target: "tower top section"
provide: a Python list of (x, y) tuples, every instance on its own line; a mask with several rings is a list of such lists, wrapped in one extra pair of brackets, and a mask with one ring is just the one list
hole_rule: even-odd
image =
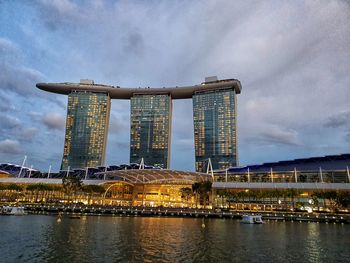
[(55, 93), (68, 95), (73, 91), (80, 91), (103, 92), (108, 93), (111, 99), (130, 99), (132, 96), (140, 94), (145, 95), (150, 95), (169, 94), (174, 99), (183, 99), (192, 98), (192, 95), (199, 92), (217, 90), (230, 88), (234, 89), (237, 94), (241, 93), (241, 84), (239, 80), (235, 79), (229, 79), (219, 80), (216, 78), (211, 77), (206, 79), (203, 83), (191, 86), (151, 88), (149, 87), (126, 88), (115, 86), (99, 84), (95, 84), (93, 80), (81, 80), (80, 83), (40, 83), (36, 84), (37, 88), (46, 91)]

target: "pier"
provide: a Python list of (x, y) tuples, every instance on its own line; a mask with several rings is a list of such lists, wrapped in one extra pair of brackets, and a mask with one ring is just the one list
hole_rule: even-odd
[(350, 224), (350, 215), (344, 214), (313, 213), (291, 212), (260, 212), (238, 211), (224, 211), (208, 209), (170, 208), (133, 207), (108, 206), (104, 206), (66, 205), (38, 205), (25, 205), (25, 210), (30, 214), (54, 214), (62, 213), (62, 215), (73, 215), (110, 216), (131, 216), (154, 217), (178, 217), (201, 218), (235, 219), (241, 219), (242, 215), (261, 215), (264, 221), (272, 220), (279, 221), (304, 222), (333, 223), (337, 223)]

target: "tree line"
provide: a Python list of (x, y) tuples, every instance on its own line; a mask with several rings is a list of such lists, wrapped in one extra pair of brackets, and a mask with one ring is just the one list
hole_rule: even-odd
[(98, 185), (83, 185), (81, 179), (77, 177), (69, 176), (62, 179), (62, 184), (48, 184), (38, 183), (25, 185), (21, 184), (9, 183), (0, 183), (0, 196), (1, 200), (14, 201), (19, 198), (23, 199), (27, 199), (34, 200), (34, 202), (38, 202), (42, 200), (50, 201), (66, 199), (69, 202), (75, 201), (74, 200), (77, 195), (83, 195), (88, 196), (89, 201), (93, 195), (101, 196), (105, 191), (105, 187)]

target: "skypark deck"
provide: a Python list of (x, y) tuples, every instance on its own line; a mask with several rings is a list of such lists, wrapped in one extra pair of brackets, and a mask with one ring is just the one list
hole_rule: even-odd
[(146, 95), (150, 95), (169, 94), (172, 99), (185, 99), (192, 98), (192, 95), (198, 92), (216, 90), (222, 89), (233, 88), (237, 94), (241, 93), (241, 84), (239, 80), (233, 79), (229, 79), (225, 80), (219, 80), (210, 82), (206, 82), (196, 85), (190, 86), (153, 88), (147, 87), (129, 88), (125, 88), (117, 86), (113, 86), (100, 84), (88, 83), (40, 83), (36, 84), (37, 88), (49, 92), (67, 95), (76, 90), (85, 90), (99, 92), (104, 92), (108, 93), (111, 99), (130, 99), (134, 95), (141, 94)]

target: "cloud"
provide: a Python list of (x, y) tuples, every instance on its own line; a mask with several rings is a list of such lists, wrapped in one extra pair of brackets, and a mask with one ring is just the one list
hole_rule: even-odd
[(124, 131), (128, 128), (129, 124), (129, 118), (127, 121), (124, 116), (119, 116), (113, 113), (111, 113), (110, 118), (109, 129), (109, 133), (112, 134), (118, 134)]
[(14, 106), (9, 98), (0, 93), (0, 102), (1, 100), (0, 107), (0, 112), (10, 112), (10, 111), (12, 112), (16, 110), (15, 106)]
[(43, 82), (46, 78), (43, 73), (36, 69), (25, 65), (25, 55), (20, 47), (16, 44), (10, 40), (5, 38), (0, 38), (0, 56), (2, 59), (0, 63), (0, 74), (1, 92), (4, 93), (5, 92), (9, 94), (14, 93), (21, 97), (28, 98), (28, 96), (35, 98), (42, 98), (53, 102), (62, 108), (66, 105), (59, 99), (55, 95), (40, 91), (35, 87), (36, 83)]
[(0, 141), (0, 151), (1, 153), (10, 154), (18, 154), (22, 152), (20, 145), (18, 141), (14, 140), (5, 139), (5, 140)]
[(27, 125), (24, 119), (20, 120), (18, 118), (6, 115), (4, 115), (0, 114), (0, 139), (3, 137), (8, 137), (15, 138), (18, 140), (22, 143), (28, 142), (32, 141), (37, 134), (39, 130), (33, 127), (24, 127)]
[(346, 141), (349, 143), (350, 143), (350, 129), (348, 130), (347, 131), (347, 132), (345, 136)]
[[(42, 98), (51, 101), (55, 103), (61, 107), (65, 107), (61, 100), (57, 99), (56, 96), (51, 96), (48, 94), (40, 91), (35, 87), (36, 83), (40, 82), (44, 82), (45, 78), (44, 74), (32, 67), (25, 65), (25, 55), (20, 47), (12, 41), (8, 39), (4, 38), (0, 38), (0, 56), (2, 59), (0, 62), (0, 75), (1, 91), (4, 95), (4, 93), (9, 94), (12, 96), (11, 102), (15, 97), (13, 93), (20, 98), (26, 98), (31, 97), (36, 98)], [(13, 106), (8, 102), (6, 103), (10, 106)], [(3, 108), (7, 106), (2, 106)]]
[(32, 111), (28, 113), (28, 115), (31, 119), (33, 121), (41, 121), (43, 114), (40, 112), (34, 111)]
[(38, 7), (38, 10), (40, 10), (41, 18), (49, 29), (53, 31), (57, 30), (61, 26), (58, 24), (66, 24), (69, 20), (73, 20), (78, 21), (75, 19), (81, 16), (81, 11), (76, 4), (71, 1), (67, 0), (38, 0), (33, 3)]
[(350, 111), (345, 111), (341, 112), (328, 118), (328, 119), (324, 125), (324, 126), (328, 128), (332, 128), (347, 127), (347, 126), (350, 127)]
[(4, 63), (10, 61), (14, 61), (12, 60), (17, 59), (18, 55), (20, 52), (18, 46), (14, 43), (8, 39), (0, 37), (0, 55), (2, 59), (0, 65)]
[(174, 140), (174, 145), (176, 145), (177, 149), (189, 150), (193, 149), (194, 144), (194, 140), (192, 139), (177, 139), (179, 140)]
[(348, 110), (346, 111), (342, 111), (335, 114), (334, 114), (328, 118), (324, 124), (324, 127), (329, 128), (338, 133), (340, 132), (342, 137), (346, 143), (350, 143), (350, 111)]
[(29, 96), (38, 95), (38, 92), (35, 87), (35, 84), (42, 81), (44, 78), (43, 74), (38, 71), (34, 69), (23, 66), (19, 66), (6, 64), (2, 64), (0, 67), (1, 71), (0, 76), (0, 81), (2, 84), (2, 88), (15, 93), (21, 96)]
[[(122, 86), (154, 86), (183, 85), (199, 83), (207, 76), (216, 75), (220, 78), (238, 78), (243, 86), (242, 94), (238, 95), (238, 138), (241, 163), (258, 162), (265, 156), (284, 160), (286, 155), (297, 158), (301, 155), (328, 154), (329, 148), (341, 152), (348, 151), (347, 140), (350, 128), (346, 124), (350, 91), (349, 87), (350, 79), (350, 4), (346, 1), (307, 1), (303, 2), (271, 0), (267, 1), (149, 1), (145, 2), (123, 1), (51, 1), (40, 0), (21, 3), (20, 8), (12, 1), (4, 2), (3, 14), (14, 13), (14, 17), (0, 16), (0, 24), (8, 24), (12, 32), (6, 32), (5, 36), (17, 35), (14, 39), (0, 38), (0, 72), (1, 90), (7, 94), (20, 94), (31, 103), (37, 98), (34, 92), (46, 100), (42, 106), (38, 103), (27, 111), (39, 112), (41, 122), (43, 113), (58, 96), (36, 90), (34, 82), (46, 80), (50, 82), (79, 81), (79, 78), (93, 78), (96, 82)], [(193, 141), (192, 105), (189, 100), (174, 102), (173, 130), (174, 167), (192, 167), (193, 163), (187, 165), (184, 156), (193, 156), (193, 149), (176, 147)], [(130, 122), (125, 112), (130, 112), (129, 103), (120, 101), (112, 101), (115, 109), (112, 113), (109, 137), (124, 138), (117, 140), (128, 142)], [(118, 150), (122, 145), (111, 144), (118, 146), (108, 154), (119, 160), (128, 159), (127, 152)], [(12, 98), (11, 103), (16, 109), (22, 109), (24, 105)], [(261, 144), (274, 146), (273, 150), (259, 151)], [(327, 141), (327, 147), (320, 147), (319, 141)], [(61, 108), (65, 106), (62, 95)]]
[(279, 125), (268, 125), (270, 126), (266, 126), (260, 134), (260, 140), (263, 141), (273, 144), (283, 144), (293, 146), (301, 146), (302, 144), (299, 139), (298, 134), (295, 130), (285, 129), (282, 127), (277, 126)]
[(61, 114), (54, 112), (50, 112), (43, 115), (41, 120), (46, 127), (52, 130), (63, 130), (65, 126), (65, 118)]
[(128, 150), (130, 149), (130, 145), (129, 142), (117, 142), (115, 143), (116, 145), (119, 149)]
[(32, 128), (23, 128), (20, 132), (19, 137), (20, 135), (21, 140), (26, 141), (30, 141), (34, 139), (34, 138), (38, 133), (38, 129), (36, 128), (30, 127)]
[(0, 113), (0, 121), (1, 127), (0, 125), (0, 130), (7, 130), (16, 128), (20, 128), (21, 126), (21, 122), (16, 118), (6, 115), (1, 115)]

